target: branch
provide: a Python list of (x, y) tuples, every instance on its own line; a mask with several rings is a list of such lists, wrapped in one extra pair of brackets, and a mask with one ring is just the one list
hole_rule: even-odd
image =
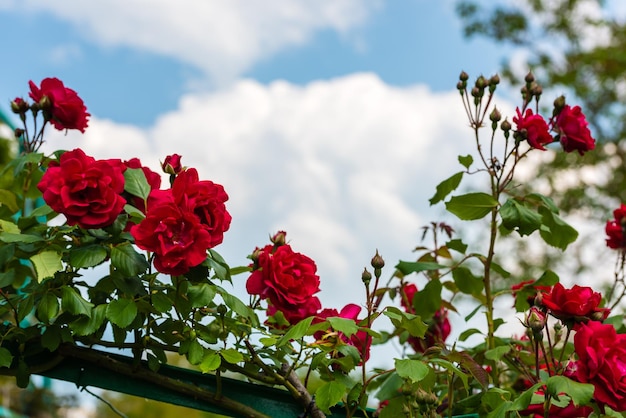
[(285, 378), (297, 391), (301, 396), (297, 399), (301, 404), (309, 413), (312, 418), (325, 418), (326, 416), (317, 406), (313, 398), (304, 386), (296, 374), (287, 363), (283, 363), (281, 367), (281, 373)]

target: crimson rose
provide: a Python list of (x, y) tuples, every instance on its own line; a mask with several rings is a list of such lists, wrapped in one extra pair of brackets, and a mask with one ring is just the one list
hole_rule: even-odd
[(531, 147), (540, 150), (546, 150), (543, 145), (555, 142), (551, 134), (550, 134), (548, 125), (542, 116), (534, 113), (531, 109), (526, 109), (525, 115), (522, 115), (518, 107), (516, 110), (517, 116), (513, 117), (513, 121), (516, 123), (517, 129), (528, 142)]
[(594, 385), (594, 400), (601, 405), (607, 405), (617, 412), (626, 410), (626, 334), (618, 334), (612, 325), (593, 321), (581, 323), (576, 326), (576, 333), (574, 337), (574, 348), (578, 358), (569, 368), (568, 376), (582, 383), (590, 383)]
[(135, 240), (135, 244), (140, 248), (155, 253), (154, 263), (156, 270), (162, 273), (174, 275), (181, 275), (187, 273), (189, 269), (202, 263), (206, 258), (206, 250), (211, 247), (211, 236), (207, 230), (201, 226), (199, 218), (193, 213), (178, 205), (171, 199), (166, 199), (155, 204), (149, 204), (146, 218), (138, 224), (131, 227), (131, 233)]
[(162, 168), (165, 173), (172, 175), (176, 175), (180, 173), (183, 169), (181, 162), (181, 156), (177, 154), (173, 154), (167, 156), (162, 164)]
[(606, 243), (608, 247), (614, 249), (626, 248), (626, 243), (624, 235), (625, 220), (626, 214), (626, 204), (621, 204), (620, 208), (613, 211), (614, 219), (606, 222), (605, 231), (607, 235)]
[(282, 245), (268, 245), (261, 249), (257, 249), (252, 257), (256, 260), (252, 265), (253, 271), (246, 284), (248, 294), (258, 295), (263, 299), (269, 299), (270, 305), (268, 309), (268, 315), (274, 315), (278, 310), (282, 312), (286, 320), (293, 324), (307, 317), (315, 315), (322, 308), (319, 299), (314, 294), (320, 291), (319, 285), (321, 281), (316, 273), (316, 266), (314, 261), (305, 255), (293, 251), (289, 244)]
[(560, 283), (556, 283), (550, 291), (544, 294), (541, 300), (542, 305), (550, 310), (551, 315), (564, 320), (568, 319), (583, 320), (589, 319), (600, 320), (606, 319), (609, 313), (609, 309), (599, 307), (602, 297), (600, 293), (594, 292), (592, 288), (575, 285), (570, 289), (565, 289)]
[(58, 130), (71, 129), (76, 129), (84, 132), (88, 125), (88, 117), (90, 116), (83, 101), (74, 90), (64, 86), (63, 82), (56, 78), (45, 78), (41, 83), (41, 87), (29, 80), (30, 90), (29, 96), (41, 106), (45, 119), (50, 121), (53, 126)]
[[(359, 365), (368, 360), (370, 355), (370, 349), (372, 341), (371, 337), (364, 331), (360, 330), (348, 337), (342, 333), (338, 333), (338, 338), (345, 343), (354, 346), (360, 354), (362, 359)], [(313, 323), (318, 323), (330, 317), (339, 317), (359, 322), (357, 319), (361, 309), (358, 305), (352, 304), (348, 304), (339, 312), (335, 309), (324, 309), (317, 315)], [(314, 336), (317, 340), (321, 340), (325, 338), (325, 335), (332, 333), (332, 329), (326, 332), (322, 331), (317, 332)]]
[(566, 105), (557, 116), (555, 123), (555, 127), (560, 136), (560, 140), (564, 150), (567, 152), (578, 151), (581, 156), (586, 152), (595, 148), (595, 140), (591, 135), (585, 116), (582, 112), (580, 107), (576, 106), (572, 108), (568, 105)]
[(125, 167), (120, 160), (96, 160), (92, 157), (88, 156), (79, 148), (62, 154), (58, 162), (53, 161), (47, 169), (37, 187), (43, 194), (44, 201), (56, 212), (65, 215), (68, 225), (78, 225), (83, 228), (101, 228), (111, 225), (122, 211), (126, 201), (121, 195), (124, 189), (124, 178), (123, 174)]

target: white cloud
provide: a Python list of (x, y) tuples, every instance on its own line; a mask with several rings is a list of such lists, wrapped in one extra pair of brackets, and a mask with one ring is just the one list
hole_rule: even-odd
[(380, 6), (382, 0), (317, 0), (313, 1), (291, 0), (183, 0), (179, 1), (161, 0), (62, 0), (51, 2), (44, 0), (6, 0), (0, 3), (0, 8), (31, 12), (47, 12), (78, 27), (96, 42), (105, 46), (121, 46), (141, 49), (177, 59), (203, 71), (220, 84), (231, 81), (258, 60), (263, 59), (283, 49), (306, 44), (318, 31), (331, 30), (345, 34), (365, 22), (369, 15)]
[(184, 165), (198, 168), (201, 177), (222, 183), (230, 195), (228, 207), (233, 216), (232, 226), (219, 250), (232, 265), (246, 264), (245, 256), (256, 247), (267, 243), (269, 234), (285, 228), (293, 247), (316, 260), (322, 279), (322, 301), (333, 306), (362, 300), (358, 288), (363, 267), (367, 266), (376, 249), (387, 259), (388, 275), (399, 258), (408, 260), (421, 235), (420, 226), (437, 219), (439, 211), (429, 207), (428, 202), (439, 182), (460, 168), (455, 155), (469, 153), (474, 145), (457, 91), (436, 94), (421, 85), (401, 89), (389, 86), (373, 74), (355, 74), (347, 77), (300, 86), (278, 81), (267, 86), (249, 80), (239, 81), (230, 88), (216, 93), (184, 96), (178, 109), (159, 118), (153, 127), (144, 130), (94, 118), (85, 136), (56, 134), (46, 145), (47, 149), (81, 147), (98, 158), (129, 158), (136, 156), (156, 170), (160, 159), (173, 152), (182, 154)]

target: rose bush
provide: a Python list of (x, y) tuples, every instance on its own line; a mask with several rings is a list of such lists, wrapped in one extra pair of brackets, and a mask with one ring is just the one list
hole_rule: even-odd
[[(539, 103), (542, 90), (530, 73), (525, 79), (521, 102), (510, 124), (492, 104), (500, 77), (480, 77), (470, 86), (468, 74), (462, 72), (457, 85), (476, 144), (475, 154), (459, 156), (460, 170), (439, 184), (429, 203), (444, 203), (447, 211), (463, 222), (487, 220), (487, 242), (467, 242), (446, 221), (428, 225), (412, 260), (397, 262), (384, 280), (385, 261), (378, 251), (361, 274), (362, 300), (354, 293), (342, 310), (324, 307), (318, 295), (324, 287), (313, 258), (295, 251), (282, 230), (252, 252), (249, 266), (230, 267), (217, 251), (233, 221), (227, 209), (228, 194), (220, 184), (201, 179), (196, 169), (183, 166), (180, 154), (166, 156), (160, 166), (170, 185), (164, 188), (160, 176), (136, 158), (99, 160), (78, 149), (46, 155), (39, 153), (45, 126), (85, 131), (89, 115), (80, 97), (57, 79), (44, 79), (39, 87), (31, 82), (31, 103), (17, 97), (10, 106), (26, 126), (14, 130), (24, 152), (1, 170), (0, 181), (0, 372), (15, 375), (19, 386), (26, 386), (32, 373), (77, 361), (144, 380), (219, 407), (236, 416), (269, 417), (274, 411), (259, 412), (264, 403), (248, 405), (191, 384), (162, 377), (160, 368), (174, 352), (186, 358), (190, 366), (215, 376), (217, 389), (227, 385), (222, 374), (229, 373), (259, 384), (281, 387), (294, 398), (296, 412), (318, 418), (341, 409), (346, 417), (365, 415), (431, 417), (471, 413), (492, 417), (523, 416), (561, 417), (610, 415), (626, 410), (624, 327), (620, 304), (626, 292), (624, 220), (626, 205), (622, 204), (605, 227), (608, 248), (616, 250), (618, 261), (610, 289), (603, 294), (583, 285), (564, 286), (555, 271), (529, 274), (519, 266), (506, 270), (498, 246), (500, 237), (537, 237), (551, 247), (565, 251), (578, 236), (549, 197), (521, 191), (515, 174), (519, 165), (553, 142), (561, 142), (564, 151), (583, 154), (596, 148), (582, 110), (557, 97), (549, 118), (543, 117)], [(125, 365), (91, 347), (123, 348), (135, 358)], [(513, 296), (518, 317), (507, 324), (498, 308), (500, 299)], [(485, 189), (460, 192), (462, 181), (469, 176), (483, 176)], [(381, 361), (369, 351), (386, 344), (396, 347)], [(92, 267), (107, 266), (103, 277), (93, 277)], [(478, 312), (485, 315), (481, 326), (469, 325)], [(45, 204), (33, 210), (31, 202), (41, 196)], [(246, 292), (247, 303), (237, 297), (237, 285)], [(39, 129), (26, 129), (29, 117)], [(452, 330), (453, 316), (463, 329)], [(49, 224), (59, 213), (66, 219)]]

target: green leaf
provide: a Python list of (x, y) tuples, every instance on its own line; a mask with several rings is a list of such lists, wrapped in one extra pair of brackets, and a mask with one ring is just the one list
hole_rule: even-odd
[(396, 371), (399, 376), (403, 378), (408, 379), (415, 383), (420, 381), (425, 378), (428, 374), (429, 370), (428, 366), (422, 362), (418, 360), (406, 359), (395, 359), (395, 365)]
[(241, 362), (244, 360), (243, 356), (240, 352), (233, 348), (230, 348), (222, 350), (220, 352), (221, 357), (227, 362), (231, 364), (236, 364)]
[(499, 346), (485, 352), (485, 357), (490, 360), (498, 361), (506, 354), (511, 351), (511, 347), (507, 345), (508, 346)]
[(17, 225), (9, 221), (4, 220), (0, 219), (0, 233), (19, 234), (21, 233), (21, 231)]
[(108, 305), (106, 312), (106, 318), (112, 323), (121, 328), (125, 328), (129, 326), (137, 316), (137, 307), (135, 301), (131, 299), (122, 298), (111, 301)]
[(330, 381), (325, 383), (316, 390), (315, 395), (315, 400), (318, 407), (326, 414), (330, 414), (330, 407), (334, 406), (342, 400), (343, 396), (346, 391), (346, 387), (342, 384), (336, 381)]
[(476, 192), (458, 196), (453, 196), (446, 204), (447, 210), (462, 220), (473, 220), (480, 219), (487, 215), (494, 208), (498, 206), (498, 201), (496, 200), (490, 195), (480, 192)]
[(560, 394), (565, 394), (570, 396), (575, 406), (586, 405), (591, 401), (594, 391), (594, 387), (592, 384), (588, 384), (576, 382), (564, 376), (557, 376), (559, 375), (549, 377), (546, 383), (546, 387), (547, 393), (558, 399)]
[(145, 174), (141, 168), (135, 169), (127, 168), (124, 173), (125, 185), (124, 190), (132, 195), (137, 196), (145, 200), (146, 200), (151, 190), (150, 186), (147, 181)]
[(215, 287), (206, 283), (202, 283), (202, 284), (190, 286), (187, 292), (188, 297), (191, 303), (192, 308), (197, 308), (209, 305), (212, 301), (216, 293)]
[(158, 312), (163, 313), (167, 312), (172, 309), (173, 303), (171, 299), (165, 294), (161, 292), (158, 292), (151, 295), (151, 304)]
[(76, 320), (70, 323), (70, 327), (75, 335), (81, 336), (85, 336), (93, 334), (100, 329), (103, 324), (104, 323), (107, 309), (107, 304), (100, 304), (92, 309), (91, 317), (86, 317), (82, 316)]
[(202, 361), (199, 365), (199, 367), (202, 373), (206, 373), (211, 372), (216, 370), (220, 367), (221, 363), (221, 358), (219, 354), (213, 351), (206, 350), (205, 355)]
[(114, 267), (120, 271), (120, 273), (126, 276), (134, 276), (146, 271), (148, 269), (149, 265), (146, 259), (143, 255), (136, 252), (130, 243), (126, 242), (111, 248), (111, 262)]
[(335, 331), (341, 332), (348, 337), (350, 337), (358, 331), (358, 327), (354, 320), (338, 317), (330, 317), (326, 319), (330, 324)]
[(383, 408), (378, 418), (396, 418), (405, 416), (405, 404), (404, 406), (405, 401), (404, 397), (397, 397), (389, 399), (389, 403)]
[(436, 192), (434, 196), (429, 200), (431, 206), (441, 201), (446, 197), (459, 186), (463, 176), (464, 172), (458, 172), (442, 182), (436, 186)]
[(67, 286), (63, 286), (61, 289), (61, 301), (62, 309), (71, 313), (75, 315), (84, 315), (90, 318), (94, 305), (86, 300), (79, 294), (77, 290), (71, 287)]
[(419, 315), (424, 318), (431, 318), (441, 307), (442, 297), (441, 299), (442, 283), (438, 280), (431, 280), (425, 285), (424, 289), (415, 293), (413, 300), (413, 307), (416, 315)]
[(40, 282), (47, 278), (53, 277), (56, 272), (63, 270), (63, 265), (61, 261), (61, 255), (55, 251), (44, 251), (29, 258), (35, 267), (38, 282)]
[(230, 269), (228, 265), (220, 254), (213, 249), (209, 249), (209, 256), (206, 261), (210, 268), (212, 268), (214, 272), (216, 277), (222, 281), (230, 281)]
[(540, 229), (540, 234), (546, 243), (559, 249), (564, 250), (577, 239), (578, 235), (577, 231), (556, 214), (546, 208), (540, 207), (539, 212), (542, 216), (542, 225)]
[(459, 341), (464, 341), (472, 335), (483, 333), (479, 329), (473, 328), (463, 331), (458, 337)]
[(0, 232), (0, 241), (7, 243), (32, 243), (44, 241), (42, 237), (36, 235), (26, 234), (12, 233), (4, 232)]
[(199, 342), (197, 339), (193, 339), (190, 343), (186, 356), (191, 365), (199, 365), (203, 360), (205, 356), (205, 350), (203, 346)]
[(466, 169), (470, 169), (469, 168), (473, 162), (473, 158), (471, 155), (467, 155), (465, 156), (458, 156), (458, 160), (461, 165), (463, 165)]
[(11, 214), (13, 214), (19, 211), (19, 208), (15, 194), (8, 190), (0, 189), (0, 209), (3, 205), (8, 209)]
[(314, 318), (315, 317), (309, 317), (302, 320), (295, 325), (290, 327), (287, 332), (283, 335), (277, 343), (275, 347), (279, 347), (286, 344), (292, 340), (298, 340), (305, 336)]
[(108, 255), (107, 251), (104, 247), (97, 245), (89, 245), (89, 246), (74, 248), (69, 252), (69, 261), (72, 266), (76, 268), (87, 268), (94, 267), (105, 261)]
[(48, 323), (57, 316), (60, 308), (58, 298), (54, 295), (50, 293), (45, 293), (40, 300), (37, 306), (37, 315), (40, 320), (44, 323)]
[(396, 265), (396, 269), (400, 271), (403, 275), (425, 271), (436, 270), (446, 268), (446, 266), (433, 262), (413, 262), (401, 261)]
[(483, 282), (481, 278), (473, 274), (469, 268), (463, 267), (457, 267), (452, 271), (452, 275), (455, 283), (458, 289), (462, 292), (468, 294), (478, 294), (482, 292), (483, 286)]
[(521, 236), (528, 235), (540, 228), (542, 221), (542, 216), (538, 213), (531, 209), (526, 207), (518, 202), (514, 198), (509, 198), (501, 207), (499, 211), (502, 219), (503, 226), (509, 230), (516, 230)]
[(13, 356), (9, 350), (3, 347), (0, 347), (0, 367), (2, 367), (9, 368), (11, 365), (13, 360)]
[(460, 239), (452, 239), (446, 243), (446, 247), (449, 249), (456, 251), (462, 254), (465, 254), (465, 250), (466, 252), (468, 246)]

